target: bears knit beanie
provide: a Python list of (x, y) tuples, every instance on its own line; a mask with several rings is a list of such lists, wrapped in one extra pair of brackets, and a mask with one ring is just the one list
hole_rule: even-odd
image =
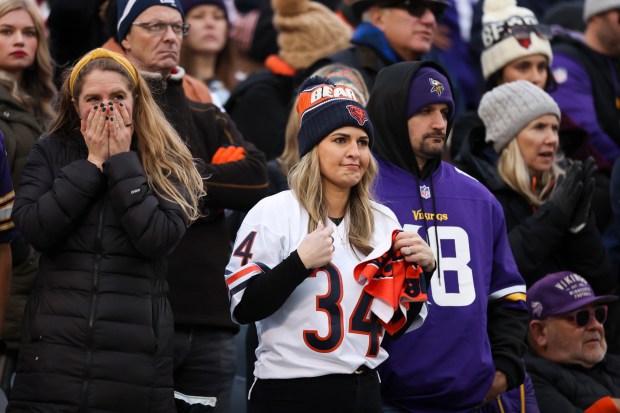
[(620, 9), (620, 0), (585, 0), (583, 11), (583, 18), (586, 23), (592, 16), (611, 10), (616, 9)]
[(547, 57), (550, 66), (553, 55), (545, 26), (540, 26), (536, 17), (528, 8), (517, 7), (516, 0), (485, 0), (482, 21), (482, 38), (484, 49), (481, 55), (481, 62), (483, 75), (486, 80), (509, 63), (519, 58), (537, 54), (541, 54)]
[(560, 109), (557, 104), (549, 94), (529, 81), (519, 80), (498, 86), (484, 94), (479, 105), (478, 113), (486, 128), (486, 143), (492, 142), (495, 151), (499, 154), (508, 144), (524, 128), (533, 120), (543, 115), (552, 114), (561, 119)]
[(439, 104), (444, 103), (448, 105), (449, 111), (448, 121), (451, 121), (454, 113), (454, 103), (449, 82), (446, 77), (434, 68), (430, 67), (422, 67), (413, 77), (409, 90), (407, 105), (407, 119), (409, 119), (419, 111), (425, 107), (434, 104)]
[(272, 6), (274, 13), (273, 24), (278, 33), (277, 40), (279, 49), (278, 54), (283, 60), (295, 69), (304, 69), (308, 67), (319, 59), (350, 47), (349, 41), (352, 35), (352, 30), (343, 20), (327, 7), (318, 2), (306, 0), (272, 0)]
[(354, 91), (349, 87), (335, 84), (325, 77), (314, 76), (307, 79), (300, 88), (296, 109), (300, 117), (300, 128), (298, 134), (299, 153), (300, 158), (309, 152), (327, 136), (335, 130), (347, 126), (354, 126), (362, 129), (367, 133), (371, 146), (374, 138), (374, 131), (366, 110), (358, 101)]
[(120, 43), (126, 36), (136, 18), (146, 9), (153, 6), (167, 6), (177, 9), (181, 14), (183, 21), (185, 21), (183, 10), (181, 6), (177, 0), (118, 0), (117, 5), (117, 13), (118, 17), (117, 28), (117, 41)]
[(179, 0), (182, 7), (184, 13), (187, 15), (191, 9), (197, 6), (202, 5), (213, 5), (218, 7), (223, 10), (227, 21), (229, 21), (228, 11), (225, 5), (223, 0)]

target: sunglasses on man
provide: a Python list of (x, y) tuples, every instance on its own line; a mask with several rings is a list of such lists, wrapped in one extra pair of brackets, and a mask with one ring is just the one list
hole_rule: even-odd
[(608, 308), (606, 305), (601, 305), (596, 307), (587, 309), (582, 309), (578, 310), (562, 315), (557, 316), (557, 318), (565, 319), (570, 321), (574, 323), (578, 328), (582, 328), (586, 326), (590, 321), (593, 316), (601, 325), (605, 322), (607, 318)]
[(425, 14), (426, 10), (430, 10), (437, 21), (443, 16), (445, 10), (448, 5), (442, 2), (436, 1), (410, 0), (401, 1), (396, 1), (384, 3), (379, 6), (382, 8), (400, 8), (406, 10), (411, 15), (418, 18), (422, 17)]

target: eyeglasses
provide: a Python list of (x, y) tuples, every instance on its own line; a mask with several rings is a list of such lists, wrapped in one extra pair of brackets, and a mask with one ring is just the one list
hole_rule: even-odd
[(175, 35), (179, 36), (180, 35), (184, 37), (189, 33), (190, 24), (186, 23), (176, 23), (156, 22), (152, 23), (138, 22), (133, 22), (132, 25), (138, 26), (143, 28), (147, 30), (150, 34), (155, 35), (163, 35), (166, 31), (168, 26), (170, 26)]
[(438, 1), (431, 1), (409, 0), (404, 1), (395, 1), (381, 4), (380, 8), (401, 8), (406, 10), (411, 15), (418, 18), (422, 17), (425, 13), (427, 9), (430, 10), (437, 20), (441, 19), (448, 4)]
[(592, 316), (601, 324), (605, 322), (607, 318), (608, 307), (606, 305), (602, 305), (594, 308), (578, 310), (568, 314), (559, 316), (557, 317), (571, 321), (579, 328), (585, 327), (590, 321)]

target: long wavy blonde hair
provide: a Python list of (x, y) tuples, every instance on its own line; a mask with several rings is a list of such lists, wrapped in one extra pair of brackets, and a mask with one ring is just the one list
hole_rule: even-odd
[(524, 160), (519, 147), (517, 139), (513, 138), (510, 142), (501, 152), (498, 162), (498, 171), (503, 180), (507, 183), (509, 187), (526, 198), (530, 204), (538, 207), (546, 201), (558, 177), (564, 174), (564, 170), (558, 164), (563, 158), (558, 152), (550, 169), (542, 173), (540, 177), (532, 177)]
[[(323, 192), (318, 151), (316, 146), (310, 152), (300, 159), (298, 163), (294, 165), (289, 174), (289, 186), (302, 206), (306, 209), (309, 215), (308, 232), (312, 232), (317, 226), (319, 221), (325, 223), (328, 218), (328, 208)], [(378, 170), (378, 164), (371, 153), (368, 168), (358, 184), (351, 188), (345, 214), (349, 215), (347, 232), (351, 245), (365, 255), (372, 251), (371, 240), (374, 229), (374, 222), (371, 187)]]
[[(157, 195), (180, 206), (191, 222), (200, 216), (199, 207), (199, 198), (205, 195), (203, 180), (197, 169), (190, 152), (178, 134), (170, 124), (154, 100), (148, 86), (141, 76), (137, 76), (138, 82), (134, 83), (128, 71), (120, 64), (111, 58), (98, 58), (87, 63), (75, 77), (73, 89), (75, 96), (79, 96), (83, 86), (84, 78), (94, 70), (117, 72), (125, 78), (129, 89), (134, 96), (133, 119), (134, 130), (137, 137), (137, 146), (149, 186)], [(80, 131), (80, 119), (71, 97), (68, 75), (62, 85), (59, 98), (58, 113), (51, 123), (48, 133), (58, 133), (66, 136)]]
[(37, 43), (36, 54), (33, 64), (29, 67), (24, 69), (21, 84), (17, 84), (14, 78), (5, 71), (0, 70), (0, 83), (8, 89), (11, 96), (33, 114), (43, 126), (54, 114), (52, 102), (56, 94), (56, 89), (53, 83), (53, 68), (52, 59), (50, 54), (45, 26), (39, 13), (32, 0), (0, 0), (0, 17), (17, 10), (24, 10), (30, 15), (36, 31)]

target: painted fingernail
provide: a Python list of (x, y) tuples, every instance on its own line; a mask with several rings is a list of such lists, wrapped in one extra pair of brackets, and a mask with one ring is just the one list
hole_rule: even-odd
[(106, 116), (106, 120), (110, 119), (108, 118), (110, 117)]
[(98, 105), (95, 105), (93, 109), (94, 110), (96, 111), (98, 107)]
[(113, 117), (110, 117), (110, 121), (114, 122), (112, 121), (114, 121)]
[(103, 102), (101, 102), (100, 105), (100, 107), (104, 107), (105, 106)]
[(112, 106), (110, 106), (109, 110), (112, 111), (114, 110)]
[(117, 103), (121, 106), (124, 106), (122, 102)]
[(100, 109), (104, 112), (107, 110), (105, 109), (107, 108), (103, 107)]
[(112, 106), (114, 104), (112, 103), (114, 102), (110, 101), (109, 100), (108, 105)]

